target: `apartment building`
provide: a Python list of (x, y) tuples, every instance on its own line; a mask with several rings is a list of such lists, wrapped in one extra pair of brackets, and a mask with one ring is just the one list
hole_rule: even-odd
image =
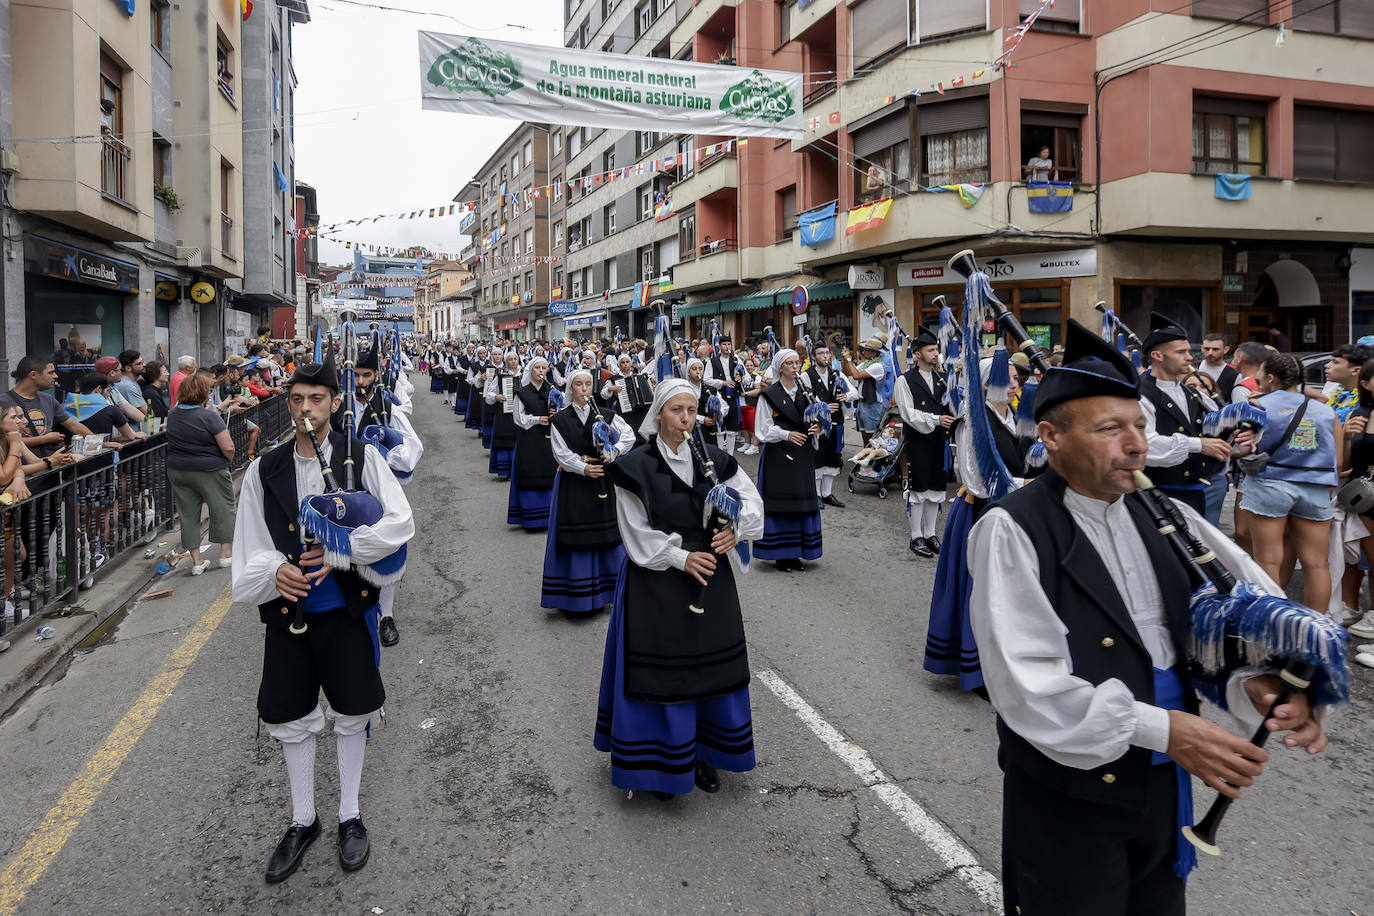
[(472, 295), (464, 289), (471, 275), (459, 260), (437, 259), (427, 264), (422, 280), (415, 286), (415, 321), (416, 333), (434, 340), (442, 340), (458, 336)]
[(549, 334), (548, 307), (556, 278), (551, 256), (554, 230), (562, 228), (564, 197), (561, 187), (546, 194), (544, 189), (562, 174), (561, 130), (554, 132), (549, 125), (522, 122), (501, 144), (453, 200), (477, 206), (472, 228), (476, 307), (472, 317), (484, 331), (524, 340)]
[[(93, 3), (63, 1), (6, 3), (0, 21), (0, 41), (11, 50), (0, 78), (6, 104), (0, 107), (0, 179), (6, 185), (4, 283), (6, 330), (0, 349), (5, 372), (23, 353), (52, 354), (60, 350), (70, 362), (63, 378), (78, 374), (98, 356), (136, 347), (150, 358), (171, 359), (188, 352), (206, 363), (220, 359), (228, 341), (238, 341), (270, 317), (260, 309), (237, 308), (244, 274), (243, 191), (271, 178), (244, 171), (242, 18), (237, 4)], [(305, 7), (303, 2), (267, 5)]]
[[(1232, 339), (1266, 338), (1272, 325), (1300, 350), (1319, 350), (1374, 330), (1374, 228), (1364, 216), (1374, 199), (1374, 69), (1374, 6), (1355, 2), (1272, 4), (1259, 0), (1196, 0), (1190, 6), (1156, 0), (1061, 0), (1042, 14), (1004, 70), (992, 69), (1008, 30), (1040, 5), (1032, 0), (992, 0), (986, 5), (947, 0), (815, 0), (810, 4), (709, 0), (677, 6), (667, 51), (709, 62), (724, 56), (741, 66), (801, 70), (805, 75), (804, 138), (788, 144), (754, 142), (699, 166), (673, 190), (680, 232), (696, 236), (695, 250), (685, 245), (671, 281), (691, 301), (679, 312), (699, 327), (713, 317), (733, 331), (755, 337), (767, 325), (789, 328), (791, 287), (808, 286), (811, 302), (804, 327), (814, 338), (839, 332), (848, 340), (868, 332), (876, 302), (892, 302), (904, 326), (935, 323), (940, 294), (957, 303), (962, 284), (942, 268), (945, 257), (962, 246), (975, 248), (1005, 300), (1042, 343), (1058, 342), (1068, 316), (1091, 323), (1097, 300), (1112, 302), (1129, 323), (1145, 328), (1151, 310), (1167, 314), (1195, 334), (1222, 330)], [(1073, 189), (1072, 210), (1048, 213), (1033, 210), (1026, 191), (1027, 164), (1049, 147), (1049, 177)], [(862, 201), (869, 167), (877, 165), (893, 207), (880, 227), (845, 235), (846, 212)], [(804, 247), (797, 231), (799, 214), (833, 204), (839, 212), (834, 239)], [(1217, 173), (1251, 175), (1238, 200), (1217, 189)], [(983, 187), (975, 204), (926, 188), (963, 184)], [(602, 33), (573, 22), (569, 31), (592, 38)], [(1281, 22), (1287, 39), (1276, 47)]]
[(425, 257), (416, 249), (404, 256), (389, 257), (365, 255), (354, 247), (352, 268), (338, 274), (337, 282), (342, 288), (336, 292), (335, 306), (353, 308), (363, 326), (357, 330), (366, 331), (366, 325), (371, 322), (397, 325), (403, 334), (415, 333), (414, 306), (415, 288), (424, 279)]
[(311, 323), (318, 311), (322, 284), (319, 260), (317, 231), (320, 221), (316, 188), (298, 180), (295, 185), (294, 224), (297, 233), (293, 240), (296, 271), (295, 286), (294, 330), (290, 336), (303, 339), (308, 335)]
[[(238, 99), (243, 115), (242, 149), (245, 174), (270, 178), (245, 184), (243, 195), (244, 251), (241, 308), (247, 307), (275, 315), (283, 309), (295, 310), (298, 271), (290, 232), (295, 222), (295, 159), (293, 130), (294, 90), (298, 81), (292, 65), (293, 25), (308, 23), (310, 16), (306, 0), (258, 0), (250, 17), (242, 22), (242, 49)], [(274, 329), (281, 323), (273, 318)]]

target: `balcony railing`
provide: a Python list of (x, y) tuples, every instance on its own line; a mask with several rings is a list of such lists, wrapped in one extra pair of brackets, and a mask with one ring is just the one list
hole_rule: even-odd
[(222, 212), (221, 217), (221, 248), (223, 255), (232, 256), (233, 252), (232, 242), (234, 221), (230, 215)]
[(733, 238), (722, 239), (704, 241), (699, 245), (697, 249), (699, 257), (705, 257), (725, 251), (737, 251), (737, 240)]
[(101, 141), (102, 171), (102, 192), (124, 202), (129, 202), (127, 191), (127, 177), (130, 170), (131, 150), (123, 141), (112, 135), (104, 135)]

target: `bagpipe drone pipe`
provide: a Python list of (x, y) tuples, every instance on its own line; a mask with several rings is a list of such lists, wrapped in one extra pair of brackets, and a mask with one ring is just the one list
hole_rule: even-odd
[[(1198, 692), (1225, 710), (1225, 675), (1244, 665), (1280, 668), (1281, 691), (1265, 716), (1266, 720), (1297, 692), (1307, 692), (1313, 705), (1333, 705), (1349, 702), (1345, 631), (1331, 618), (1283, 597), (1271, 595), (1253, 583), (1239, 582), (1208, 546), (1191, 530), (1184, 514), (1172, 500), (1154, 488), (1145, 473), (1136, 472), (1137, 489), (1126, 496), (1141, 505), (1190, 574), (1195, 589), (1190, 599), (1189, 658)], [(1232, 799), (1220, 793), (1203, 819), (1183, 833), (1198, 850), (1217, 855), (1216, 833)], [(969, 279), (966, 294), (980, 299), (989, 286), (969, 251), (956, 255), (949, 265)], [(1034, 345), (1018, 321), (1000, 321), (1001, 328), (1027, 353)], [(1249, 740), (1258, 747), (1265, 743), (1270, 734), (1263, 724)], [(1038, 348), (1030, 360), (1042, 373), (1049, 368)], [(970, 334), (966, 302), (965, 336)], [(1125, 335), (1118, 320), (1112, 328)], [(977, 384), (970, 374), (970, 388)]]
[[(742, 503), (741, 497), (738, 491), (723, 484), (707, 447), (707, 443), (700, 424), (696, 424), (688, 436), (687, 441), (698, 471), (712, 484), (704, 500), (703, 513), (703, 524), (712, 540), (722, 531), (728, 529), (737, 531)], [(744, 541), (738, 541), (734, 549), (743, 567), (747, 569), (751, 560), (749, 544)], [(689, 605), (689, 610), (696, 614), (703, 614), (705, 610), (705, 598), (710, 583), (702, 586), (696, 601)]]

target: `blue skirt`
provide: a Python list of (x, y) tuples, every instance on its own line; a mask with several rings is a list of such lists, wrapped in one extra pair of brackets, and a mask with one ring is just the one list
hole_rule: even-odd
[(464, 417), (467, 411), (467, 399), (458, 397), (455, 392), (453, 411), (455, 416)]
[(972, 631), (969, 611), (971, 598), (972, 582), (967, 562), (967, 544), (970, 531), (976, 519), (975, 507), (962, 498), (956, 498), (949, 509), (930, 604), (927, 638), (922, 667), (932, 673), (957, 676), (959, 688), (967, 691), (983, 686), (979, 655)]
[(444, 381), (441, 377), (435, 376), (431, 376), (431, 382), (430, 393), (443, 393), (445, 389)]
[(467, 400), (464, 425), (466, 429), (480, 430), (481, 426), (481, 402), (478, 393), (478, 386), (470, 386), (469, 395)]
[(626, 556), (623, 546), (618, 543), (604, 547), (582, 550), (566, 550), (555, 547), (558, 495), (556, 486), (550, 493), (549, 530), (546, 542), (540, 607), (582, 613), (598, 611), (615, 599), (618, 575)]
[(770, 561), (793, 559), (816, 560), (822, 556), (822, 530), (820, 512), (815, 512), (805, 515), (765, 515), (763, 536), (752, 543), (753, 558)]
[(624, 575), (615, 591), (614, 605), (606, 642), (593, 743), (596, 750), (610, 753), (612, 783), (621, 789), (686, 794), (694, 790), (695, 761), (700, 760), (726, 771), (745, 772), (755, 767), (750, 697), (747, 685), (725, 696), (706, 700), (665, 705), (630, 699), (624, 693)]
[(489, 466), (489, 473), (505, 478), (511, 475), (514, 452), (513, 448), (492, 447), (490, 451)]
[(520, 488), (517, 475), (512, 467), (508, 503), (508, 525), (517, 525), (528, 531), (546, 530), (549, 524), (552, 489), (536, 490)]

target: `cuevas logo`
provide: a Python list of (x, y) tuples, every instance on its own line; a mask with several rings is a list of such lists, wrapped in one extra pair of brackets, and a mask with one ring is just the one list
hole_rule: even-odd
[(469, 38), (459, 46), (435, 59), (426, 76), (428, 83), (457, 93), (478, 92), (493, 98), (501, 96), (522, 87), (520, 65), (511, 54), (497, 51), (478, 39)]
[(775, 124), (795, 114), (794, 102), (792, 92), (785, 85), (766, 76), (758, 70), (754, 70), (747, 78), (726, 90), (718, 106), (721, 111), (733, 114), (742, 120), (758, 120)]

